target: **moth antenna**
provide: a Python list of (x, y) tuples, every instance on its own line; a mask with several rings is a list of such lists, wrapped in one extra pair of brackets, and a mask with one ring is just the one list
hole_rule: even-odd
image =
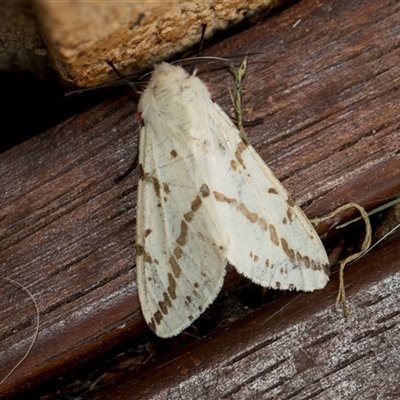
[(115, 66), (113, 62), (110, 60), (106, 60), (106, 63), (111, 67), (114, 72), (118, 77), (118, 78), (122, 79), (123, 77), (122, 75)]

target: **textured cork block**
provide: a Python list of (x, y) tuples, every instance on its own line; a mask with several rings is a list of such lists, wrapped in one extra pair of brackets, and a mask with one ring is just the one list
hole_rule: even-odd
[(44, 2), (36, 0), (35, 7), (44, 38), (47, 44), (54, 63), (62, 78), (81, 87), (89, 87), (114, 79), (115, 75), (105, 61), (110, 59), (121, 73), (125, 75), (151, 68), (155, 63), (169, 58), (199, 43), (203, 23), (207, 26), (206, 37), (211, 37), (219, 30), (225, 29), (246, 19), (276, 6), (283, 1), (269, 0), (263, 2), (244, 0), (193, 2), (172, 1), (166, 2), (103, 2), (99, 1), (87, 2), (76, 1), (56, 2)]

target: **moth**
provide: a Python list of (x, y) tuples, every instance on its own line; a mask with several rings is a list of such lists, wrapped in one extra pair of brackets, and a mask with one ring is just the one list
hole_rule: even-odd
[(311, 291), (323, 288), (329, 280), (329, 261), (320, 239), (306, 216), (249, 143), (242, 139), (238, 129), (225, 112), (211, 99), (209, 91), (199, 78), (189, 74), (180, 66), (161, 63), (155, 67), (150, 80), (139, 101), (138, 110), (142, 124), (139, 149), (139, 173), (137, 215), (137, 280), (141, 308), (147, 324), (160, 338), (172, 337), (187, 328), (214, 300), (220, 291), (223, 283), (227, 262), (235, 266), (238, 272), (260, 285), (276, 289)]

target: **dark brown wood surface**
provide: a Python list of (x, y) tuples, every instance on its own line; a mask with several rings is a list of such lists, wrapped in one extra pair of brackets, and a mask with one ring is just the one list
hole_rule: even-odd
[[(373, 253), (351, 266), (346, 273), (347, 293), (349, 297), (350, 315), (345, 319), (333, 306), (337, 292), (338, 274), (334, 274), (332, 280), (325, 289), (311, 294), (292, 294), (247, 316), (185, 348), (155, 365), (148, 366), (144, 371), (100, 390), (100, 394), (90, 398), (95, 400), (116, 399), (205, 399), (352, 399), (397, 399), (400, 388), (398, 378), (400, 371), (400, 331), (400, 278), (399, 255), (400, 237), (376, 249)], [(381, 265), (380, 269), (370, 270), (371, 265)]]
[[(137, 127), (134, 104), (129, 95), (113, 99), (48, 131), (0, 156), (0, 185), (3, 189), (0, 212), (0, 274), (24, 284), (34, 295), (41, 311), (39, 336), (29, 356), (0, 388), (1, 398), (14, 398), (124, 345), (154, 340), (141, 316), (136, 287), (134, 236), (137, 175), (133, 174), (116, 186), (114, 180), (130, 163), (137, 147)], [(400, 48), (400, 2), (361, 0), (350, 2), (339, 0), (328, 3), (305, 0), (255, 26), (206, 50), (207, 55), (226, 56), (250, 54), (243, 99), (245, 119), (263, 118), (264, 124), (246, 129), (253, 145), (310, 217), (323, 215), (348, 201), (354, 201), (370, 209), (400, 193)], [(255, 393), (261, 398), (374, 398), (371, 387), (389, 394), (392, 388), (399, 389), (398, 331), (399, 239), (385, 243), (346, 270), (351, 315), (347, 320), (332, 312), (337, 279), (333, 278), (326, 289), (310, 294), (292, 294), (223, 329), (176, 353), (169, 351), (160, 365), (130, 375), (128, 380), (101, 388), (97, 398), (131, 398), (133, 392), (140, 398), (211, 398), (253, 398)], [(0, 312), (0, 379), (15, 365), (28, 347), (34, 330), (35, 309), (25, 294), (11, 285), (0, 282), (2, 301)], [(233, 115), (228, 87), (233, 88), (233, 79), (224, 67), (201, 64), (199, 75), (211, 88), (216, 101)], [(241, 283), (234, 273), (228, 273), (226, 287)], [(327, 237), (330, 227), (327, 223), (318, 229), (323, 239)]]

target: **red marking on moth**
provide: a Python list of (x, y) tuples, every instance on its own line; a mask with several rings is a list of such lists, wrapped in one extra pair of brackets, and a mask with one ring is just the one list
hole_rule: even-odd
[(213, 87), (212, 87), (206, 83), (205, 84), (206, 88), (212, 100), (214, 96), (214, 95), (216, 92)]
[(140, 112), (138, 112), (136, 116), (138, 121), (140, 125), (143, 125), (143, 120), (142, 113)]

